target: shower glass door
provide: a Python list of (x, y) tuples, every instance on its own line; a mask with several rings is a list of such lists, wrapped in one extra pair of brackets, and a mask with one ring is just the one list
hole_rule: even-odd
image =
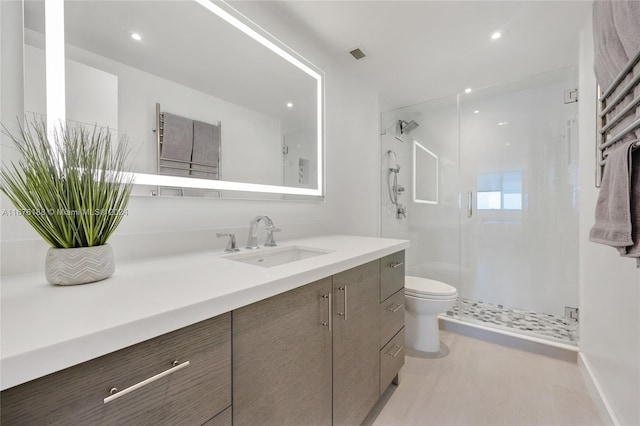
[(578, 208), (577, 204), (578, 178), (577, 102), (571, 102), (570, 92), (577, 87), (576, 70), (572, 68), (544, 74), (519, 82), (459, 95), (460, 229), (460, 277), (458, 289), (460, 297), (457, 315), (461, 319), (485, 325), (501, 327), (565, 342), (577, 341), (577, 325), (567, 317), (570, 308), (578, 307)]

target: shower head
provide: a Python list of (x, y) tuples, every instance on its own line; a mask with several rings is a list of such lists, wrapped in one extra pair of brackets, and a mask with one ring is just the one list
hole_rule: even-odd
[(403, 121), (405, 120), (400, 120), (400, 128), (401, 134), (407, 134), (407, 135), (412, 131), (420, 125), (413, 120), (409, 122)]

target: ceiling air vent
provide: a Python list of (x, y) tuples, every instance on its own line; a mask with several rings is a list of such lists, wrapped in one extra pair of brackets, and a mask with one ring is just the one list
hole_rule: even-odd
[(359, 60), (367, 56), (366, 55), (360, 48), (356, 48), (348, 52), (357, 60)]

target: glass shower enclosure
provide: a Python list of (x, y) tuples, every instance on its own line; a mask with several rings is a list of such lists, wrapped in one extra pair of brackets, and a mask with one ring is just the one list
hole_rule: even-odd
[[(409, 239), (412, 247), (407, 252), (407, 274), (438, 280), (457, 287), (459, 299), (454, 309), (444, 314), (445, 318), (498, 328), (570, 344), (577, 343), (578, 269), (578, 144), (577, 136), (576, 69), (569, 68), (534, 76), (524, 80), (414, 105), (383, 113), (381, 119), (382, 177), (382, 236)], [(403, 123), (417, 123), (410, 132), (403, 131)], [(406, 217), (397, 214), (398, 204), (404, 209)]]

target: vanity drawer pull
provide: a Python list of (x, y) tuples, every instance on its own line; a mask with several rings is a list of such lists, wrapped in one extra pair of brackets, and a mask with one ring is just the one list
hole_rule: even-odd
[(344, 312), (340, 313), (338, 311), (338, 315), (343, 317), (344, 320), (347, 320), (347, 308), (348, 310), (347, 303), (348, 303), (347, 298), (347, 285), (342, 286), (344, 287), (340, 287), (337, 289), (343, 292), (343, 300)]
[(172, 368), (171, 368), (151, 377), (131, 386), (120, 391), (115, 387), (111, 388), (109, 392), (110, 396), (104, 398), (104, 405), (118, 398), (136, 390), (161, 378), (173, 373), (190, 365), (190, 361), (186, 361), (180, 364), (176, 359), (172, 364)]
[(327, 293), (329, 294), (325, 294), (321, 296), (324, 299), (328, 299), (328, 309), (327, 322), (322, 322), (321, 325), (324, 326), (328, 327), (328, 331), (331, 332), (332, 330), (332, 292)]
[(399, 262), (393, 262), (389, 264), (389, 267), (394, 269), (399, 267), (405, 264), (403, 263), (405, 262), (401, 261)]
[(387, 354), (393, 357), (394, 358), (396, 358), (400, 352), (404, 349), (404, 346), (400, 345), (394, 345), (393, 347)]
[(395, 303), (387, 308), (387, 310), (393, 313), (395, 313), (399, 310), (405, 305), (400, 303)]

